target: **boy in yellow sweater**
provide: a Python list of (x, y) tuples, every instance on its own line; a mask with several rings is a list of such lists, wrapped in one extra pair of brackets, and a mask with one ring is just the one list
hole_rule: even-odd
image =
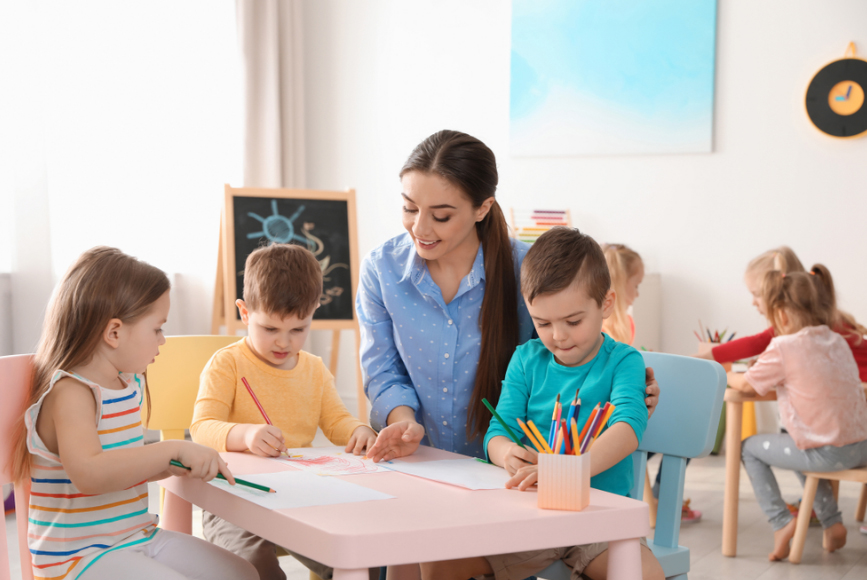
[[(302, 351), (322, 290), (322, 275), (320, 265), (311, 252), (297, 245), (275, 244), (255, 250), (246, 260), (243, 299), (237, 301), (243, 323), (248, 326), (248, 336), (216, 352), (203, 370), (190, 431), (194, 441), (221, 451), (249, 451), (260, 456), (277, 457), (288, 448), (310, 446), (318, 426), (332, 443), (346, 446), (346, 452), (363, 453), (375, 442), (376, 432), (350, 414), (336, 392), (333, 377), (320, 358)], [(203, 518), (204, 535), (206, 539), (245, 558), (256, 567), (262, 580), (286, 580), (277, 560), (277, 546), (205, 511)], [(332, 569), (292, 552), (303, 564), (323, 578), (331, 578)], [(273, 424), (268, 425), (243, 383), (242, 378), (246, 379)], [(371, 578), (378, 578), (378, 571), (371, 570)]]

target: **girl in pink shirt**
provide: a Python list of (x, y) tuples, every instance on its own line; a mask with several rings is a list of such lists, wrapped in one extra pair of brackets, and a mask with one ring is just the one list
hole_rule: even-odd
[[(770, 466), (794, 470), (803, 484), (803, 471), (835, 471), (867, 465), (867, 404), (852, 351), (843, 337), (830, 330), (831, 313), (822, 297), (821, 288), (833, 288), (830, 273), (823, 265), (815, 265), (809, 273), (772, 271), (766, 274), (761, 288), (767, 316), (777, 336), (746, 374), (729, 373), (728, 382), (731, 387), (749, 393), (765, 394), (776, 388), (781, 420), (788, 433), (756, 435), (743, 442), (742, 459), (760, 506), (767, 515), (774, 530), (774, 550), (768, 555), (771, 561), (785, 559), (789, 553), (789, 542), (795, 532), (795, 521), (782, 497)], [(821, 480), (817, 491), (814, 506), (824, 530), (823, 547), (833, 552), (846, 544), (846, 530), (828, 481)]]

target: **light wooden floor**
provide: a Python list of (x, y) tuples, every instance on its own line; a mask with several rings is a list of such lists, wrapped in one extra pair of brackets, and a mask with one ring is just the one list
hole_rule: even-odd
[[(747, 580), (815, 580), (864, 580), (867, 576), (867, 536), (859, 533), (859, 526), (854, 521), (853, 516), (859, 490), (855, 484), (841, 484), (840, 505), (849, 533), (847, 546), (834, 554), (825, 553), (821, 546), (821, 528), (810, 528), (801, 565), (792, 565), (787, 562), (769, 563), (766, 556), (772, 546), (771, 529), (756, 502), (747, 476), (742, 469), (740, 495), (738, 558), (725, 558), (720, 554), (724, 471), (724, 457), (718, 456), (693, 461), (686, 471), (686, 497), (691, 498), (693, 507), (703, 512), (702, 522), (681, 526), (681, 544), (689, 547), (691, 552), (690, 580), (742, 579)], [(777, 471), (777, 477), (787, 501), (796, 501), (800, 496), (800, 485), (792, 472)], [(287, 557), (280, 560), (289, 580), (308, 580), (307, 570), (293, 559)], [(12, 547), (17, 543), (13, 516), (6, 519), (7, 538)], [(13, 564), (12, 578), (20, 577), (17, 552), (10, 554)], [(151, 509), (155, 512), (158, 495), (156, 486), (151, 484)], [(201, 518), (198, 514), (195, 519), (198, 535), (201, 535)], [(657, 467), (656, 460), (651, 460), (651, 474)]]

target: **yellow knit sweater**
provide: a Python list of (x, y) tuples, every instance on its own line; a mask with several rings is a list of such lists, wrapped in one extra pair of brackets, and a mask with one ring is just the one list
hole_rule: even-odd
[(333, 444), (345, 445), (356, 428), (364, 424), (349, 413), (336, 391), (333, 377), (320, 358), (303, 351), (299, 352), (297, 366), (291, 370), (276, 369), (259, 359), (242, 339), (237, 342), (216, 352), (206, 366), (202, 373), (190, 431), (194, 441), (225, 452), (228, 433), (236, 424), (262, 424), (266, 422), (241, 381), (245, 377), (274, 425), (282, 430), (287, 448), (310, 446), (318, 426)]

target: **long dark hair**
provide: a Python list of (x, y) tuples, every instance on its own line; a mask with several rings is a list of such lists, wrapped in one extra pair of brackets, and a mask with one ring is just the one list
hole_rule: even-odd
[[(485, 267), (485, 292), (480, 314), (481, 350), (477, 368), (473, 393), (468, 410), (467, 435), (472, 439), (484, 436), (492, 416), (482, 402), (483, 397), (496, 406), (509, 361), (518, 343), (518, 323), (517, 318), (518, 292), (513, 251), (504, 214), (495, 199), (485, 218), (476, 224), (477, 233), (482, 245)], [(443, 130), (428, 137), (413, 150), (400, 172), (400, 177), (412, 171), (438, 175), (464, 192), (476, 209), (487, 199), (495, 196), (498, 178), (495, 156), (489, 147), (474, 137), (457, 131)]]

